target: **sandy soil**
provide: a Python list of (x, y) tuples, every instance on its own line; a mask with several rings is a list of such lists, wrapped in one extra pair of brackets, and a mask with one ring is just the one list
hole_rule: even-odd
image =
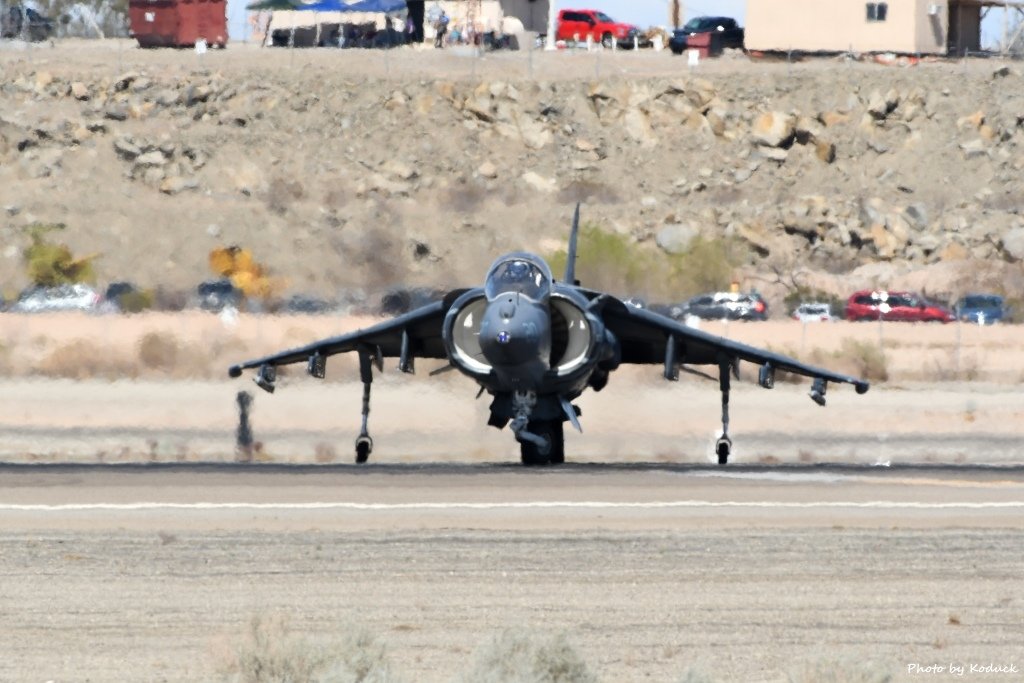
[[(351, 358), (332, 358), (327, 383), (318, 383), (297, 372), (282, 378), (277, 394), (265, 395), (248, 382), (228, 380), (225, 369), (231, 363), (372, 323), (366, 318), (244, 316), (227, 322), (213, 315), (86, 316), (82, 315), (23, 316), (0, 315), (8, 374), (0, 394), (0, 459), (8, 461), (233, 461), (239, 390), (257, 395), (252, 420), (262, 459), (273, 462), (347, 462), (358, 427), (361, 387)], [(704, 329), (753, 344), (818, 359), (824, 365), (859, 375), (860, 368), (849, 359), (830, 356), (850, 339), (883, 345), (891, 378), (860, 397), (846, 387), (832, 388), (827, 409), (819, 409), (806, 396), (807, 387), (782, 383), (769, 393), (753, 385), (753, 369), (747, 368), (732, 397), (732, 429), (738, 462), (897, 462), (906, 461), (1003, 463), (1024, 461), (1024, 400), (1019, 393), (1020, 368), (1024, 362), (1016, 328), (949, 325), (802, 324), (783, 321), (753, 324), (705, 323)], [(620, 369), (604, 392), (581, 396), (583, 435), (568, 434), (567, 448), (573, 460), (606, 462), (625, 461), (706, 462), (719, 422), (719, 397), (715, 383), (685, 373), (678, 384), (664, 382), (657, 367)], [(380, 462), (515, 461), (518, 448), (509, 434), (486, 427), (487, 399), (475, 400), (475, 385), (457, 373), (429, 377), (437, 361), (420, 363), (416, 377), (396, 372), (392, 361), (374, 385), (370, 430), (376, 441), (374, 458)], [(167, 364), (145, 362), (140, 341), (150, 334), (169, 341), (175, 350)]]
[[(215, 679), (254, 616), (285, 615), (296, 633), (312, 638), (336, 637), (363, 628), (383, 640), (400, 680), (447, 681), (468, 670), (477, 651), (504, 628), (544, 639), (563, 632), (600, 681), (675, 681), (691, 667), (721, 681), (822, 680), (821, 675), (891, 672), (897, 681), (922, 680), (908, 665), (1019, 665), (1019, 625), (1024, 617), (1018, 578), (1022, 557), (1020, 511), (990, 512), (957, 506), (1004, 501), (1024, 504), (1020, 473), (926, 472), (751, 473), (726, 479), (705, 471), (631, 471), (572, 468), (540, 475), (515, 468), (460, 468), (368, 473), (197, 471), (124, 472), (0, 470), (0, 577), (4, 586), (0, 678), (7, 680), (125, 680), (179, 681)], [(317, 502), (450, 502), (607, 501), (746, 501), (759, 507), (725, 509), (381, 510), (293, 510), (288, 504)], [(282, 505), (264, 510), (12, 510), (9, 504), (124, 503), (149, 500), (179, 503), (243, 501)], [(777, 504), (874, 501), (950, 505), (948, 509), (818, 508), (791, 510)], [(1017, 680), (1011, 675), (932, 675), (927, 680)]]

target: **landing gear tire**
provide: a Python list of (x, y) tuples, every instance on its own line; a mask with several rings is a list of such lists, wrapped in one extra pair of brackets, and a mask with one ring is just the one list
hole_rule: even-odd
[(527, 426), (528, 431), (545, 439), (547, 448), (543, 448), (533, 443), (524, 441), (520, 443), (522, 464), (526, 466), (541, 466), (551, 464), (564, 464), (564, 440), (563, 423), (559, 421), (530, 421)]
[(728, 459), (731, 453), (732, 443), (728, 437), (721, 437), (716, 443), (715, 449), (719, 465), (725, 465), (728, 463)]
[(355, 447), (356, 451), (356, 463), (361, 464), (366, 463), (373, 448), (373, 440), (368, 436), (360, 436), (356, 441)]

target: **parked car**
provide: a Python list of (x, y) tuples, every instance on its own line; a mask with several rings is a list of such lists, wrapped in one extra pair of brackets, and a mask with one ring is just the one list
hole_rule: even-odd
[(951, 311), (944, 306), (928, 301), (917, 294), (905, 292), (875, 291), (863, 290), (850, 295), (846, 306), (845, 317), (850, 321), (879, 320), (917, 322), (950, 322), (955, 319)]
[(804, 322), (830, 321), (834, 320), (830, 304), (821, 302), (812, 302), (798, 305), (793, 311), (792, 318)]
[(959, 320), (976, 323), (981, 325), (992, 324), (1000, 322), (1009, 317), (1009, 311), (1002, 296), (991, 294), (968, 294), (960, 299), (954, 306), (954, 313)]
[(672, 36), (669, 40), (669, 47), (674, 54), (681, 55), (687, 48), (688, 37), (701, 33), (713, 33), (720, 37), (714, 40), (720, 41), (720, 49), (731, 48), (744, 49), (744, 30), (733, 18), (716, 16), (701, 16), (690, 20), (681, 28), (674, 30)]
[(419, 287), (413, 288), (402, 288), (390, 290), (382, 296), (378, 311), (380, 315), (392, 316), (401, 314), (442, 299), (446, 292), (442, 290)]
[(634, 25), (617, 22), (605, 13), (597, 10), (576, 10), (566, 9), (559, 12), (556, 31), (556, 40), (571, 41), (586, 41), (588, 37), (606, 48), (612, 48), (615, 41), (622, 47), (632, 48), (635, 41), (641, 41), (640, 30)]
[(244, 298), (244, 293), (233, 284), (230, 279), (221, 279), (202, 282), (197, 287), (198, 305), (201, 309), (213, 312), (219, 312), (227, 308), (239, 309)]
[(99, 294), (92, 288), (83, 284), (67, 284), (51, 287), (35, 286), (23, 291), (11, 308), (14, 312), (41, 312), (82, 310), (87, 311), (92, 310), (96, 307), (100, 300)]
[(684, 304), (682, 318), (688, 315), (711, 320), (766, 320), (768, 315), (768, 305), (759, 294), (755, 292), (747, 293), (717, 292), (693, 297)]
[(335, 307), (330, 301), (309, 295), (301, 294), (294, 294), (284, 301), (279, 310), (279, 312), (286, 314), (304, 314), (319, 315), (331, 312)]
[(0, 37), (11, 39), (23, 38), (33, 42), (39, 42), (47, 40), (53, 36), (55, 28), (52, 20), (40, 14), (33, 9), (19, 5), (13, 5), (0, 15)]

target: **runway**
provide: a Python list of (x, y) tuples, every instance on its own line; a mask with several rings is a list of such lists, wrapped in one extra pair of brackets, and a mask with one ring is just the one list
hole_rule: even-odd
[(385, 642), (401, 681), (449, 681), (466, 671), (490, 638), (507, 628), (545, 638), (564, 633), (599, 681), (671, 681), (694, 669), (714, 680), (774, 681), (818, 664), (847, 671), (876, 667), (901, 680), (921, 680), (907, 667), (952, 662), (1018, 666), (1024, 607), (1019, 581), (1024, 559), (1024, 468), (765, 466), (568, 465), (556, 468), (444, 464), (353, 466), (0, 466), (0, 577), (2, 608), (0, 680), (215, 680), (226, 675), (231, 650), (254, 615), (284, 614), (300, 634), (315, 639), (364, 628)]

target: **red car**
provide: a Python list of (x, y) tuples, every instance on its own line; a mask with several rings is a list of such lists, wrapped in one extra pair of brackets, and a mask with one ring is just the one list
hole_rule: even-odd
[(597, 10), (571, 10), (567, 9), (559, 11), (556, 33), (556, 40), (586, 42), (588, 35), (595, 42), (599, 42), (606, 48), (613, 48), (613, 41), (617, 41), (621, 47), (633, 48), (635, 38), (639, 41), (639, 30), (636, 26), (617, 22), (606, 14)]
[(948, 323), (955, 319), (951, 311), (943, 306), (929, 302), (919, 295), (913, 293), (863, 290), (851, 295), (846, 305), (845, 318), (850, 321), (879, 320), (917, 322), (937, 322)]

